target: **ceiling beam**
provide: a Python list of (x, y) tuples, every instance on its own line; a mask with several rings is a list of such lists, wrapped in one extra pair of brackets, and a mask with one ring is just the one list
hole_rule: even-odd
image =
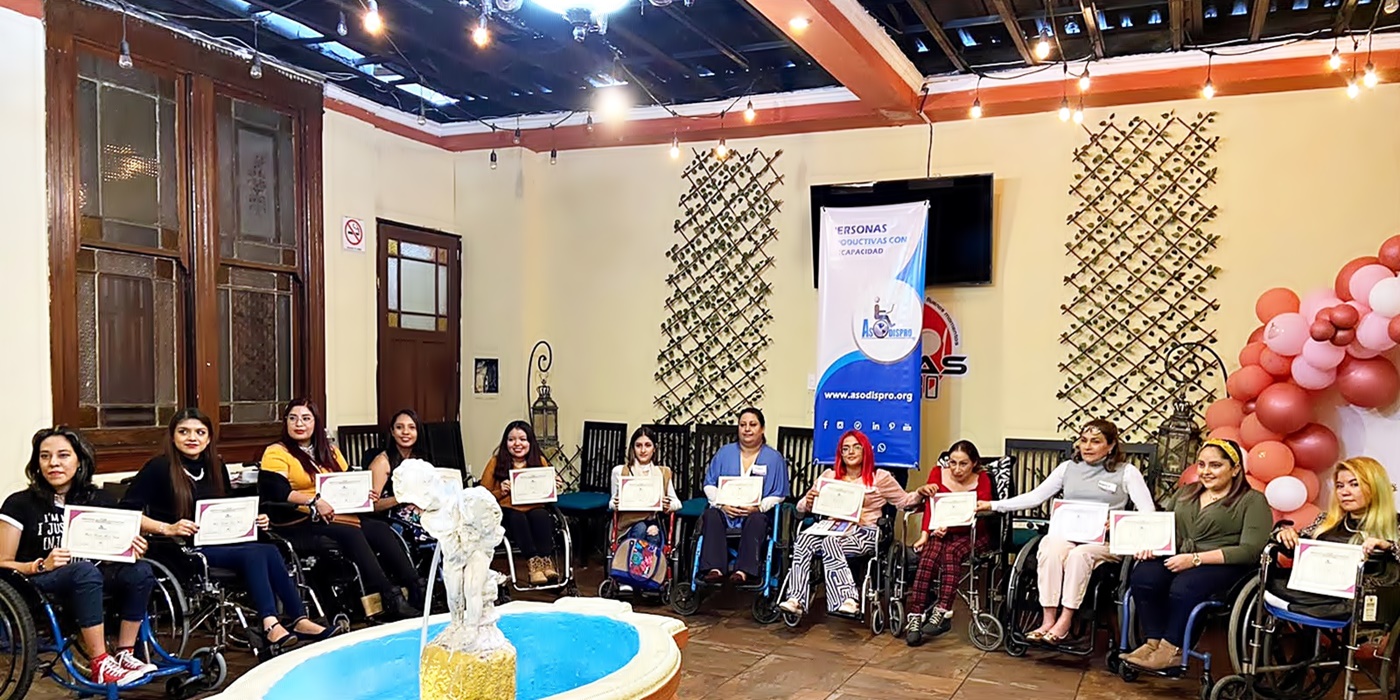
[(1256, 42), (1260, 40), (1266, 22), (1271, 0), (1253, 0), (1250, 18), (1250, 29), (1249, 38), (1251, 42)]
[(1035, 65), (1037, 62), (1031, 52), (1025, 37), (1019, 25), (1014, 9), (1008, 0), (993, 0), (993, 4), (1001, 21), (1006, 29), (1023, 61), (1029, 65)]
[(696, 79), (696, 70), (680, 62), (650, 42), (623, 26), (612, 24), (609, 28), (610, 32), (640, 49), (654, 60), (671, 69), (678, 78), (684, 79), (687, 86), (692, 85), (713, 96), (720, 96), (724, 94), (708, 81), (703, 81)]
[(1185, 0), (1169, 0), (1169, 20), (1172, 49), (1179, 52), (1184, 45), (1185, 27)]
[(709, 44), (743, 70), (750, 70), (750, 65), (747, 60), (734, 49), (693, 22), (681, 11), (669, 5), (662, 10), (674, 20)]
[(1339, 8), (1336, 19), (1334, 23), (1334, 32), (1341, 32), (1349, 30), (1358, 4), (1357, 0), (1344, 0)]
[(1107, 56), (1100, 26), (1098, 20), (1098, 10), (1093, 0), (1080, 0), (1079, 4), (1089, 38), (1096, 58), (1103, 59)]
[(1187, 21), (1186, 30), (1187, 37), (1189, 38), (1193, 35), (1198, 38), (1204, 38), (1204, 17), (1203, 0), (1186, 0), (1186, 17)]
[(970, 72), (970, 67), (955, 46), (928, 4), (925, 0), (905, 0), (918, 17), (941, 50), (957, 69), (960, 72)]

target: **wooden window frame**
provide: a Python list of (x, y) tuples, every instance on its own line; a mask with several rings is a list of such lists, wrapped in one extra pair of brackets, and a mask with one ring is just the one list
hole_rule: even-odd
[[(219, 321), (217, 276), (221, 261), (216, 192), (218, 185), (215, 103), (218, 95), (257, 103), (292, 116), (294, 127), (296, 223), (299, 255), (293, 274), (293, 395), (310, 397), (324, 408), (325, 394), (322, 173), (322, 88), (267, 69), (261, 79), (250, 78), (247, 61), (211, 49), (163, 28), (128, 17), (125, 31), (135, 62), (176, 80), (176, 140), (181, 159), (178, 176), (180, 234), (177, 278), (182, 281), (183, 337), (177, 338), (178, 398), (181, 406), (196, 406), (216, 420), (220, 413)], [(46, 43), (46, 114), (50, 260), (51, 377), (54, 423), (79, 424), (79, 391), (77, 255), (82, 243), (78, 193), (80, 181), (76, 98), (79, 50), (115, 60), (124, 28), (121, 14), (71, 0), (50, 0), (45, 5)], [(84, 429), (98, 451), (99, 473), (136, 469), (163, 446), (164, 427)], [(222, 456), (229, 461), (253, 461), (281, 432), (280, 422), (217, 425)], [(94, 247), (121, 250), (123, 245), (103, 243)]]

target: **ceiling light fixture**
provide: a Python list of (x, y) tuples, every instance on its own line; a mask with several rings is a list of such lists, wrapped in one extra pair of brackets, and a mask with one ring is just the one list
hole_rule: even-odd
[(363, 18), (363, 25), (366, 30), (372, 34), (378, 34), (383, 28), (383, 21), (379, 11), (377, 0), (367, 0), (367, 10)]
[(1088, 91), (1091, 85), (1091, 80), (1087, 63), (1085, 68), (1078, 80), (1079, 91), (1084, 92)]
[(1042, 61), (1047, 59), (1051, 52), (1051, 45), (1045, 32), (1042, 31), (1034, 47), (1034, 53), (1037, 59)]
[(1058, 114), (1061, 121), (1065, 122), (1069, 121), (1072, 115), (1067, 97), (1062, 99)]
[(756, 117), (756, 112), (752, 100), (748, 99), (744, 114), (744, 118), (747, 123), (752, 123)]
[(1213, 60), (1213, 55), (1208, 55), (1207, 77), (1201, 91), (1201, 95), (1204, 99), (1209, 100), (1213, 98), (1216, 94), (1216, 90), (1212, 80)]
[(1329, 67), (1332, 71), (1336, 71), (1341, 68), (1343, 63), (1341, 54), (1339, 48), (1334, 46), (1334, 48), (1330, 55), (1328, 62)]
[(678, 135), (673, 134), (669, 153), (671, 158), (674, 160), (679, 158), (681, 154), (680, 145)]
[(126, 33), (126, 12), (122, 13), (122, 33), (119, 48), (119, 54), (118, 65), (123, 69), (130, 69), (134, 66)]
[(484, 48), (490, 43), (491, 35), (488, 26), (488, 18), (484, 11), (480, 17), (477, 26), (471, 31), (471, 37), (474, 44), (479, 48)]
[(630, 95), (624, 85), (613, 85), (595, 90), (594, 108), (605, 122), (620, 122), (625, 121), (631, 107)]
[(1376, 88), (1379, 82), (1379, 76), (1376, 67), (1373, 62), (1368, 60), (1363, 77), (1363, 84), (1368, 88)]
[(1346, 91), (1347, 96), (1352, 99), (1356, 99), (1360, 93), (1360, 88), (1354, 75), (1348, 80)]
[(573, 26), (573, 38), (580, 42), (584, 41), (589, 33), (605, 34), (607, 29), (608, 15), (627, 6), (631, 0), (531, 0), (537, 6), (561, 16)]
[(804, 31), (810, 27), (812, 23), (811, 20), (806, 17), (799, 16), (790, 19), (788, 25), (789, 29), (795, 32), (800, 32)]
[(348, 34), (348, 29), (344, 12), (342, 10), (339, 14), (338, 23), (336, 29), (338, 35), (343, 37)]
[(715, 157), (719, 160), (724, 160), (728, 157), (730, 152), (725, 140), (722, 136), (714, 150)]
[(498, 166), (498, 156), (496, 151), (494, 148), (490, 151), (489, 160), (490, 170), (496, 170)]

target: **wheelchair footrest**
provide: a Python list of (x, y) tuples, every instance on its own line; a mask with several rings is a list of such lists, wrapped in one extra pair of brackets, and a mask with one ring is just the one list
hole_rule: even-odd
[(830, 617), (835, 617), (858, 622), (862, 622), (864, 619), (863, 614), (859, 613), (850, 614), (842, 612), (838, 610), (831, 610), (826, 613)]

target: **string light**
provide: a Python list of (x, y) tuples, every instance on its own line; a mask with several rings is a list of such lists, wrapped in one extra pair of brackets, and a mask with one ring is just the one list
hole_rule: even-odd
[(791, 19), (788, 24), (789, 28), (795, 32), (800, 32), (806, 30), (811, 24), (811, 20), (805, 17), (798, 16)]
[(1034, 52), (1037, 59), (1042, 60), (1047, 59), (1051, 52), (1051, 46), (1045, 33), (1041, 32), (1039, 38), (1034, 47)]
[(1216, 90), (1212, 80), (1213, 60), (1213, 55), (1208, 54), (1207, 77), (1201, 91), (1202, 97), (1207, 100), (1211, 99), (1216, 95)]
[(250, 77), (254, 79), (260, 79), (263, 75), (263, 69), (261, 55), (259, 54), (255, 54), (252, 61), (249, 73)]
[(494, 148), (490, 151), (489, 160), (490, 170), (496, 170), (498, 166), (498, 156), (496, 151)]
[(520, 145), (522, 138), (522, 133), (521, 128), (517, 125), (513, 132), (513, 136), (512, 140), (514, 145)]
[(380, 15), (377, 0), (367, 0), (367, 10), (364, 16), (363, 21), (364, 28), (372, 34), (378, 34), (383, 28), (383, 21)]
[(1373, 89), (1378, 86), (1379, 77), (1374, 63), (1368, 60), (1363, 77), (1363, 83), (1365, 87)]
[(550, 152), (550, 165), (556, 165), (558, 160), (558, 152), (556, 148), (552, 148)]
[(679, 158), (681, 154), (678, 135), (673, 134), (669, 153), (671, 158), (674, 160)]
[(123, 69), (130, 69), (134, 66), (127, 37), (126, 30), (126, 12), (122, 13), (122, 34), (119, 46), (120, 50), (118, 64)]
[(1386, 0), (1382, 8), (1385, 14), (1393, 14), (1400, 10), (1400, 0)]
[(1084, 116), (1083, 99), (1081, 98), (1072, 113), (1072, 121), (1076, 124), (1082, 124), (1084, 120)]
[(591, 134), (594, 130), (594, 122), (591, 113), (589, 113), (586, 118), (586, 131)]
[(1354, 75), (1348, 80), (1346, 91), (1347, 96), (1352, 99), (1356, 99), (1360, 93), (1360, 88)]
[(1334, 46), (1327, 63), (1329, 67), (1332, 71), (1338, 71), (1342, 66), (1342, 57), (1338, 47)]
[(747, 123), (752, 123), (756, 117), (756, 112), (752, 101), (750, 98), (747, 102), (744, 112), (744, 118)]
[(725, 140), (722, 136), (714, 150), (715, 157), (719, 160), (725, 160), (728, 156), (730, 152)]
[(1059, 110), (1059, 119), (1064, 122), (1069, 121), (1072, 115), (1067, 97), (1063, 98)]
[(1091, 80), (1088, 65), (1086, 64), (1085, 68), (1078, 80), (1078, 87), (1081, 93), (1088, 91), (1091, 85)]
[(483, 12), (476, 27), (472, 30), (471, 37), (474, 44), (479, 48), (484, 48), (490, 43), (491, 35), (487, 23), (488, 19), (486, 13)]
[(342, 10), (339, 14), (338, 23), (336, 27), (337, 34), (343, 37), (348, 34), (348, 29), (344, 12)]
[(974, 100), (969, 112), (969, 116), (973, 119), (981, 119), (983, 112), (980, 100), (980, 89), (981, 77), (979, 74), (977, 81), (974, 96)]

